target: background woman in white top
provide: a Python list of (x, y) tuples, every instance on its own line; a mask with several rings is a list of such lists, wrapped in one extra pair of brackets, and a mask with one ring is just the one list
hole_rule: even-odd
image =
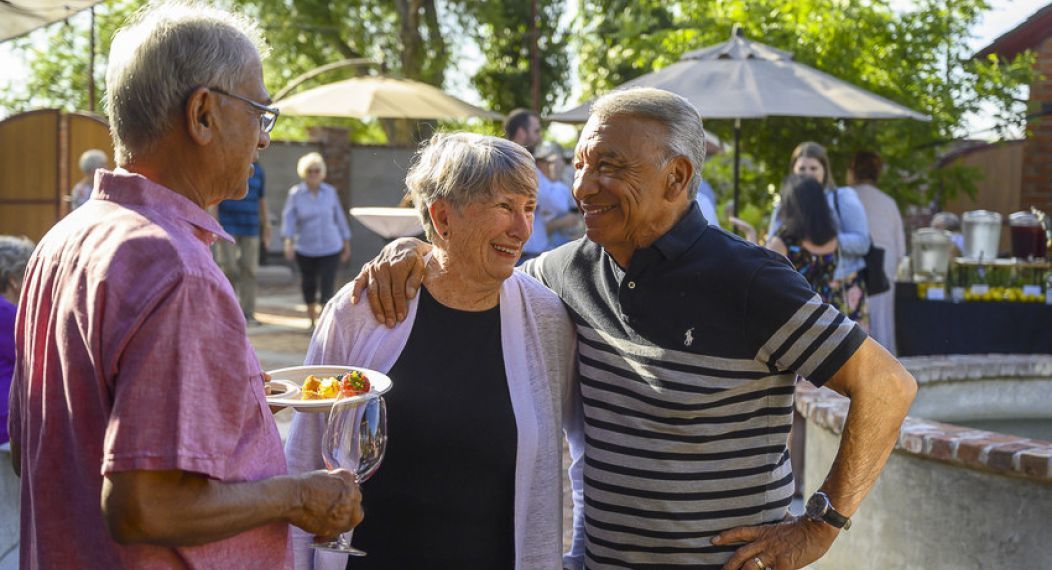
[[(853, 186), (865, 210), (871, 237), (875, 245), (885, 250), (883, 270), (889, 281), (894, 282), (899, 260), (907, 253), (902, 217), (896, 202), (876, 186), (883, 164), (880, 154), (870, 151), (860, 151), (855, 153), (848, 170), (848, 183)], [(870, 313), (871, 336), (893, 354), (897, 354), (895, 340), (894, 299), (894, 288), (886, 292), (868, 297)]]

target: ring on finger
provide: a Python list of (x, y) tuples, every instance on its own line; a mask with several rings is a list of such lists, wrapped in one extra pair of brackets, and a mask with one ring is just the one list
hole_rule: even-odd
[(757, 556), (753, 558), (753, 561), (756, 565), (758, 570), (764, 570), (768, 567), (767, 566), (762, 560), (762, 559)]

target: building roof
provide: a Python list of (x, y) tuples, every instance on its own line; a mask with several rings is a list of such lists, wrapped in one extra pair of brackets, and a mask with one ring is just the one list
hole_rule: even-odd
[(1005, 59), (1011, 59), (1023, 51), (1037, 47), (1042, 41), (1052, 35), (1052, 2), (1036, 12), (1020, 25), (1000, 36), (989, 45), (978, 52), (975, 56), (976, 58), (985, 57), (991, 54), (995, 54)]

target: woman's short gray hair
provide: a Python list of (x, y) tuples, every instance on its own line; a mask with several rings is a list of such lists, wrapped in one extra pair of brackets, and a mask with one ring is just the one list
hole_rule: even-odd
[(320, 168), (322, 180), (327, 176), (327, 168), (323, 156), (317, 152), (311, 152), (301, 157), (297, 163), (297, 174), (301, 180), (306, 180), (307, 176), (307, 171), (312, 167), (316, 167)]
[(81, 154), (79, 161), (79, 167), (82, 172), (87, 175), (93, 174), (96, 169), (105, 168), (108, 164), (108, 157), (104, 151), (97, 149), (90, 149)]
[(106, 110), (111, 124), (116, 163), (125, 165), (135, 154), (149, 151), (179, 117), (189, 95), (198, 87), (217, 87), (230, 90), (245, 79), (254, 51), (262, 59), (268, 51), (256, 25), (243, 15), (222, 11), (202, 2), (186, 0), (177, 2), (152, 2), (138, 12), (114, 35), (107, 66)]
[(694, 198), (701, 179), (701, 170), (705, 160), (705, 133), (700, 115), (694, 105), (681, 96), (664, 90), (644, 87), (636, 87), (608, 93), (597, 100), (591, 108), (591, 116), (603, 120), (616, 116), (631, 116), (656, 121), (666, 128), (668, 135), (666, 142), (667, 160), (677, 156), (684, 156), (692, 163), (694, 172), (690, 184), (690, 198)]
[(28, 261), (35, 247), (32, 241), (23, 236), (0, 235), (0, 293), (5, 293), (10, 279), (21, 283)]
[(428, 240), (435, 242), (436, 232), (427, 208), (440, 198), (447, 201), (457, 208), (493, 197), (500, 190), (531, 196), (536, 196), (538, 182), (535, 161), (525, 148), (506, 139), (470, 133), (435, 134), (417, 153), (406, 177), (406, 185), (416, 207)]

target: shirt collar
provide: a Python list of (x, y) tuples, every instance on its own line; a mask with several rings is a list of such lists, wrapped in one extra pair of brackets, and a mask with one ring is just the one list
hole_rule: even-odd
[(687, 251), (701, 236), (708, 228), (708, 223), (701, 212), (696, 200), (691, 200), (689, 208), (680, 220), (667, 232), (655, 241), (651, 246), (661, 253), (666, 259), (674, 260)]
[(230, 242), (234, 241), (211, 214), (184, 196), (139, 174), (130, 172), (122, 168), (117, 168), (113, 172), (102, 169), (96, 171), (93, 198), (111, 201), (125, 206), (141, 206), (165, 212), (192, 225), (196, 236), (210, 246), (219, 238)]

